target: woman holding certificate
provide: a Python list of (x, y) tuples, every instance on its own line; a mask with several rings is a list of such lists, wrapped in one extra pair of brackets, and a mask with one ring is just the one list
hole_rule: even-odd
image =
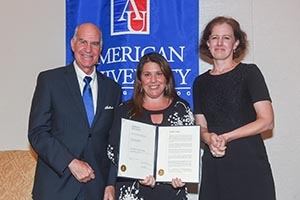
[(115, 185), (116, 193), (116, 199), (123, 200), (127, 199), (140, 200), (182, 200), (187, 199), (187, 190), (184, 184), (179, 177), (174, 177), (169, 183), (157, 182), (153, 175), (150, 174), (142, 179), (134, 179), (122, 177), (117, 177), (119, 155), (120, 139), (122, 123), (122, 119), (129, 119), (138, 122), (142, 122), (150, 125), (169, 126), (185, 126), (194, 125), (194, 119), (193, 114), (189, 105), (186, 101), (178, 96), (175, 90), (175, 84), (174, 79), (170, 65), (162, 55), (153, 52), (145, 55), (141, 58), (136, 70), (136, 74), (133, 98), (121, 104), (118, 109), (115, 116), (113, 127), (111, 131), (110, 142), (108, 149), (108, 154), (113, 164), (110, 172), (109, 184)]

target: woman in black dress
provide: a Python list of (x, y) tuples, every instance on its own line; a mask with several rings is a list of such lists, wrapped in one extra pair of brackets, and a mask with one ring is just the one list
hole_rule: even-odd
[(116, 113), (109, 141), (108, 154), (113, 164), (111, 168), (111, 174), (109, 182), (116, 185), (116, 199), (123, 200), (186, 200), (188, 194), (185, 185), (180, 178), (174, 177), (171, 183), (157, 183), (151, 174), (143, 180), (138, 180), (116, 177), (117, 171), (119, 146), (121, 123), (121, 118), (131, 119), (137, 121), (155, 125), (170, 126), (194, 125), (194, 116), (188, 103), (177, 95), (175, 88), (174, 78), (170, 66), (165, 58), (161, 55), (157, 53), (150, 53), (143, 56), (140, 61), (137, 68), (134, 90), (134, 94), (132, 99), (121, 104)]
[(200, 45), (200, 51), (201, 55), (211, 59), (213, 64), (212, 69), (200, 75), (195, 79), (193, 87), (194, 103), (194, 111), (196, 123), (201, 125), (201, 137), (202, 141), (205, 145), (204, 150), (202, 172), (202, 178), (199, 197), (200, 200), (275, 200), (275, 193), (273, 177), (264, 144), (260, 133), (273, 129), (274, 123), (273, 111), (270, 96), (263, 75), (255, 64), (249, 64), (241, 63), (237, 61), (245, 52), (247, 48), (247, 38), (245, 32), (242, 31), (238, 22), (234, 19), (220, 16), (215, 18), (209, 22), (203, 32)]

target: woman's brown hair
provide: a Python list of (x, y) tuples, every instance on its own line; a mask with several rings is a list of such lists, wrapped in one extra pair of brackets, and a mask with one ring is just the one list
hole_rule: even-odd
[(240, 28), (240, 24), (234, 19), (229, 17), (219, 16), (211, 20), (206, 26), (203, 32), (202, 31), (202, 35), (199, 48), (200, 52), (200, 54), (204, 55), (210, 58), (213, 58), (207, 45), (207, 41), (208, 41), (211, 34), (212, 30), (215, 25), (223, 24), (225, 23), (231, 26), (234, 34), (235, 40), (239, 40), (239, 44), (235, 50), (233, 54), (233, 59), (239, 58), (242, 55), (247, 51), (248, 46), (248, 42), (246, 33)]
[(166, 79), (166, 87), (164, 93), (165, 96), (171, 99), (172, 99), (178, 96), (177, 95), (175, 88), (175, 82), (172, 70), (166, 58), (159, 54), (160, 53), (150, 52), (152, 53), (145, 54), (140, 60), (137, 67), (134, 85), (134, 92), (132, 100), (132, 108), (130, 111), (130, 116), (134, 118), (138, 118), (140, 117), (143, 110), (143, 99), (145, 95), (142, 87), (141, 78), (142, 73), (144, 65), (149, 62), (153, 62), (158, 64), (163, 74)]

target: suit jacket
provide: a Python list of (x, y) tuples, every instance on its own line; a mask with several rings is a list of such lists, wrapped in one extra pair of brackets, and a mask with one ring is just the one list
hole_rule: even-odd
[[(38, 77), (30, 111), (28, 137), (31, 145), (38, 155), (34, 186), (33, 189), (33, 198), (40, 200), (70, 200), (74, 199), (81, 189), (84, 189), (88, 200), (98, 200), (103, 198), (104, 190), (107, 183), (107, 179), (110, 161), (108, 160), (107, 153), (108, 138), (112, 123), (115, 109), (119, 105), (121, 98), (121, 88), (117, 83), (97, 71), (98, 87), (98, 97), (97, 108), (92, 126), (90, 127), (88, 121), (78, 82), (75, 70), (73, 64), (71, 65), (41, 72)], [(81, 183), (75, 179), (68, 168), (68, 164), (75, 158), (88, 162), (94, 170), (96, 178), (86, 183)]]

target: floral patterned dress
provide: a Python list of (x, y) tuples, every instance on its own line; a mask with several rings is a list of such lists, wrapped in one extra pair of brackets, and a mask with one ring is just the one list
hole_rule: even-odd
[[(121, 122), (122, 118), (130, 119), (131, 118), (128, 113), (131, 107), (131, 101), (128, 101), (122, 104), (121, 104), (117, 111), (110, 137), (110, 143), (108, 149), (108, 155), (112, 162), (109, 180), (109, 184), (116, 184), (116, 195), (117, 199), (122, 200), (184, 200), (188, 199), (188, 193), (186, 187), (178, 188), (174, 189), (170, 183), (157, 183), (155, 187), (153, 188), (139, 184), (138, 180), (125, 178), (117, 177), (117, 171), (118, 157), (120, 136)], [(151, 117), (152, 114), (163, 114), (163, 120), (161, 124), (156, 124), (154, 125), (171, 126), (181, 126), (194, 125), (194, 119), (193, 114), (189, 105), (186, 101), (179, 97), (174, 99), (170, 105), (170, 106), (163, 110), (156, 111), (144, 110), (143, 114), (139, 120), (141, 122), (152, 124)]]

